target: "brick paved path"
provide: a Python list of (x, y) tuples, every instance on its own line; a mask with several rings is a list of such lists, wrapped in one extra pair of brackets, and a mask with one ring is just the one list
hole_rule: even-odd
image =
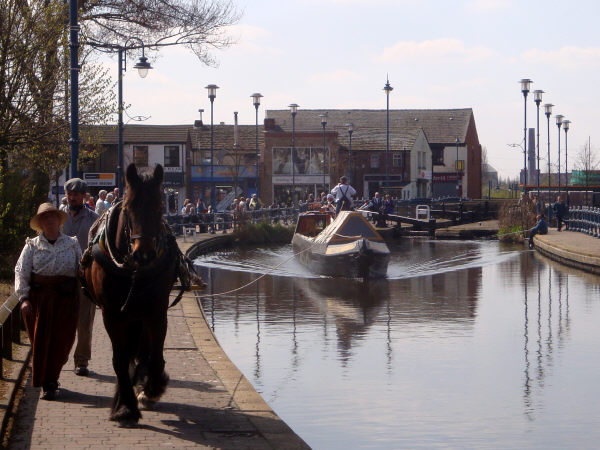
[(142, 411), (143, 417), (138, 428), (132, 429), (119, 428), (117, 424), (108, 420), (109, 408), (114, 390), (115, 378), (111, 362), (110, 342), (102, 324), (101, 313), (97, 314), (94, 329), (93, 352), (90, 377), (79, 377), (74, 374), (72, 357), (62, 371), (60, 379), (61, 387), (57, 400), (52, 402), (40, 400), (40, 388), (32, 388), (28, 378), (9, 443), (9, 448), (17, 449), (34, 448), (181, 448), (228, 448), (233, 449), (306, 448), (306, 444), (275, 415), (223, 353), (210, 332), (194, 299), (187, 299), (169, 311), (169, 326), (165, 350), (166, 368), (171, 378), (167, 391), (154, 411)]

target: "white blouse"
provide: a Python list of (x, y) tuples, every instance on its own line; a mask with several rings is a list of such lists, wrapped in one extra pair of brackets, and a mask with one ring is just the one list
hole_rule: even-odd
[(58, 238), (53, 245), (49, 243), (45, 236), (41, 235), (34, 238), (27, 238), (26, 242), (15, 268), (15, 291), (20, 300), (27, 297), (30, 289), (30, 279), (32, 273), (47, 276), (76, 276), (77, 271), (81, 255), (81, 250), (76, 238), (60, 233)]

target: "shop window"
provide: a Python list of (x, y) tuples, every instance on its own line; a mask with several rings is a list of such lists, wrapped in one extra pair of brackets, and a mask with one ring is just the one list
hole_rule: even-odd
[(380, 159), (379, 154), (374, 154), (370, 155), (370, 168), (374, 169), (379, 168), (380, 164)]
[(148, 167), (148, 146), (133, 146), (133, 161), (137, 167)]
[(164, 163), (165, 167), (180, 167), (180, 152), (179, 146), (164, 146)]

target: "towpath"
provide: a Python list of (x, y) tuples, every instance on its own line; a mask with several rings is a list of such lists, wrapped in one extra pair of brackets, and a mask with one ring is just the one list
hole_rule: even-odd
[[(225, 354), (210, 330), (196, 299), (188, 293), (179, 304), (168, 312), (169, 327), (165, 347), (166, 367), (171, 379), (166, 393), (153, 411), (143, 411), (139, 427), (131, 429), (121, 428), (107, 419), (114, 389), (115, 377), (111, 362), (112, 353), (109, 339), (104, 328), (99, 310), (94, 327), (93, 356), (90, 366), (90, 377), (79, 377), (74, 374), (72, 357), (63, 369), (60, 379), (61, 387), (57, 401), (39, 400), (40, 389), (31, 387), (30, 370), (26, 370), (21, 382), (21, 389), (14, 406), (14, 419), (9, 430), (8, 447), (13, 449), (86, 448), (110, 449), (135, 448), (213, 448), (236, 449), (308, 448), (304, 441), (291, 430), (270, 408)], [(197, 235), (197, 242), (208, 239), (215, 235)], [(194, 242), (188, 237), (188, 243), (179, 242), (184, 250)]]

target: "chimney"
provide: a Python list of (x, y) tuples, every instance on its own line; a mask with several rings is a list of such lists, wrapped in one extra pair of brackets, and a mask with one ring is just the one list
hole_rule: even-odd
[(234, 147), (238, 147), (238, 130), (238, 113), (236, 110), (234, 113)]
[(198, 111), (200, 114), (200, 119), (194, 121), (194, 128), (200, 128), (203, 126), (202, 115), (202, 114), (204, 111), (203, 109), (199, 109)]

